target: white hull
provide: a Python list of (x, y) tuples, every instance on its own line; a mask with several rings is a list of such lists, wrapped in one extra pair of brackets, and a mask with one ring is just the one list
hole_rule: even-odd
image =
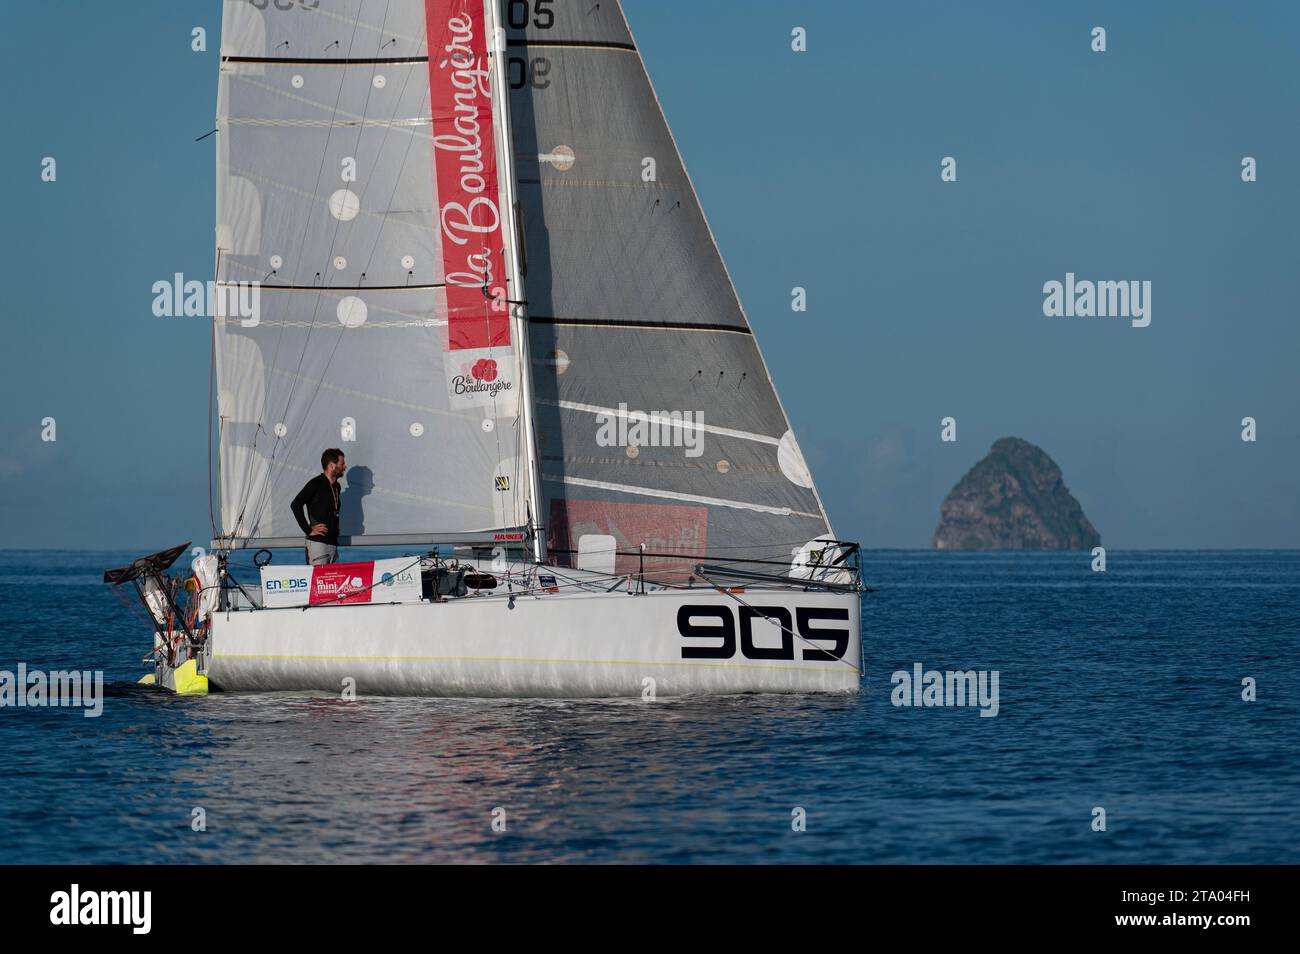
[[(314, 690), (340, 693), (351, 678), (357, 694), (510, 697), (611, 697), (644, 695), (652, 679), (655, 694), (774, 692), (857, 692), (861, 659), (859, 594), (757, 588), (738, 595), (702, 588), (687, 590), (658, 590), (634, 596), (623, 592), (519, 595), (511, 602), (501, 596), (430, 602), (214, 612), (203, 666), (213, 688), (234, 691)], [(782, 626), (754, 613), (758, 609), (774, 610)], [(829, 650), (840, 658), (823, 658)]]

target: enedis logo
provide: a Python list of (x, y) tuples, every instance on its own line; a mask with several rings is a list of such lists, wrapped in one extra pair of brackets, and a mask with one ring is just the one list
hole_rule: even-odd
[(308, 580), (304, 577), (288, 579), (269, 579), (265, 581), (265, 586), (268, 591), (282, 590), (293, 591), (305, 591), (308, 587)]

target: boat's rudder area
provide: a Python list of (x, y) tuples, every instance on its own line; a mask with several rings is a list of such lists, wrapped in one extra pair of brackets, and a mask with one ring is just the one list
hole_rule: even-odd
[(105, 571), (104, 579), (128, 606), (130, 601), (123, 591), (129, 585), (154, 626), (154, 648), (142, 661), (155, 669), (139, 680), (139, 684), (153, 686), (187, 696), (206, 695), (208, 691), (205, 648), (210, 627), (211, 610), (216, 608), (219, 585), (216, 556), (201, 556), (193, 560), (190, 575), (168, 575), (167, 571), (189, 546), (189, 542), (140, 558), (128, 566)]

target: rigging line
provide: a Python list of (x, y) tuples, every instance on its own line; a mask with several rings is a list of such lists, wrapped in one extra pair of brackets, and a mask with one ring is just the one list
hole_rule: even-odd
[[(239, 530), (243, 523), (251, 492), (251, 477), (257, 456), (257, 444), (264, 429), (262, 423), (258, 422), (255, 426), (253, 437), (248, 452), (243, 484), (244, 492), (238, 507), (238, 513), (232, 531), (232, 536), (239, 536)], [(269, 466), (263, 481), (264, 485), (269, 484)]]
[[(329, 152), (329, 144), (333, 134), (333, 122), (338, 113), (346, 76), (345, 73), (340, 79), (338, 90), (331, 117), (331, 123), (322, 154), (312, 194), (316, 196), (319, 192), (326, 158)], [(311, 222), (311, 215), (304, 215), (304, 229), (294, 267), (296, 272), (301, 266), (302, 255)], [(281, 327), (276, 339), (276, 343), (271, 362), (272, 367), (278, 366), (278, 355), (284, 336), (284, 327)], [(359, 4), (354, 22), (348, 50), (350, 54), (355, 39), (363, 5)], [(270, 388), (268, 387), (258, 419), (259, 434), (262, 422), (265, 418), (270, 398)], [(246, 483), (244, 489), (245, 498), (241, 503), (240, 510), (241, 520), (248, 503), (247, 497), (252, 488)], [(267, 465), (268, 484), (269, 483), (270, 465), (279, 444), (278, 439)], [(255, 435), (254, 450), (256, 445)]]
[[(242, 83), (293, 103), (324, 111), (329, 109), (328, 105), (302, 95), (295, 94), (268, 84), (256, 81), (249, 77), (235, 75)], [(323, 127), (336, 128), (360, 125), (366, 125), (363, 115), (338, 109), (332, 112), (329, 120), (313, 120), (312, 125), (301, 128), (318, 128)], [(397, 121), (395, 113), (384, 125), (395, 128), (413, 138), (428, 140), (428, 136), (419, 132), (417, 127), (431, 124), (431, 118), (427, 121), (423, 116)], [(257, 117), (226, 116), (227, 125), (256, 127), (260, 124)], [(297, 121), (285, 120), (279, 123), (267, 122), (268, 126), (280, 125), (297, 126)], [(339, 121), (340, 116), (346, 117), (346, 121)]]
[[(218, 449), (216, 471), (217, 469), (217, 486), (222, 487), (221, 455), (220, 452), (225, 426), (225, 421), (224, 417), (219, 417), (219, 423), (217, 437), (217, 445)], [(224, 512), (221, 531), (224, 531)], [(220, 415), (220, 408), (218, 404), (218, 415)], [(217, 539), (220, 540), (222, 536), (218, 535)]]
[[(716, 583), (700, 572), (700, 577), (712, 585), (720, 592), (730, 597), (744, 607), (751, 609), (756, 615), (775, 623), (783, 632), (792, 636), (818, 652), (829, 655), (829, 651), (807, 639), (803, 635), (792, 630), (785, 626), (775, 617), (766, 615), (763, 611), (752, 606), (733, 592), (728, 588)], [(831, 657), (835, 661), (849, 667), (858, 677), (863, 675), (862, 670), (842, 657)]]
[[(213, 488), (212, 437), (213, 397), (215, 386), (216, 320), (212, 324), (210, 359), (210, 374), (208, 394), (209, 402), (207, 420), (207, 448), (209, 507), (211, 528), (213, 537), (217, 537)], [(218, 283), (220, 279), (221, 251), (219, 246), (217, 250), (215, 272)]]

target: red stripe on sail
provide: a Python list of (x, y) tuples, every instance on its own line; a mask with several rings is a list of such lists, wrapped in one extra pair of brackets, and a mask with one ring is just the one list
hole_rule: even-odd
[(425, 0), (435, 180), (446, 287), (449, 350), (510, 346), (510, 321), (507, 301), (503, 221), (499, 194), (484, 1), (480, 0)]

